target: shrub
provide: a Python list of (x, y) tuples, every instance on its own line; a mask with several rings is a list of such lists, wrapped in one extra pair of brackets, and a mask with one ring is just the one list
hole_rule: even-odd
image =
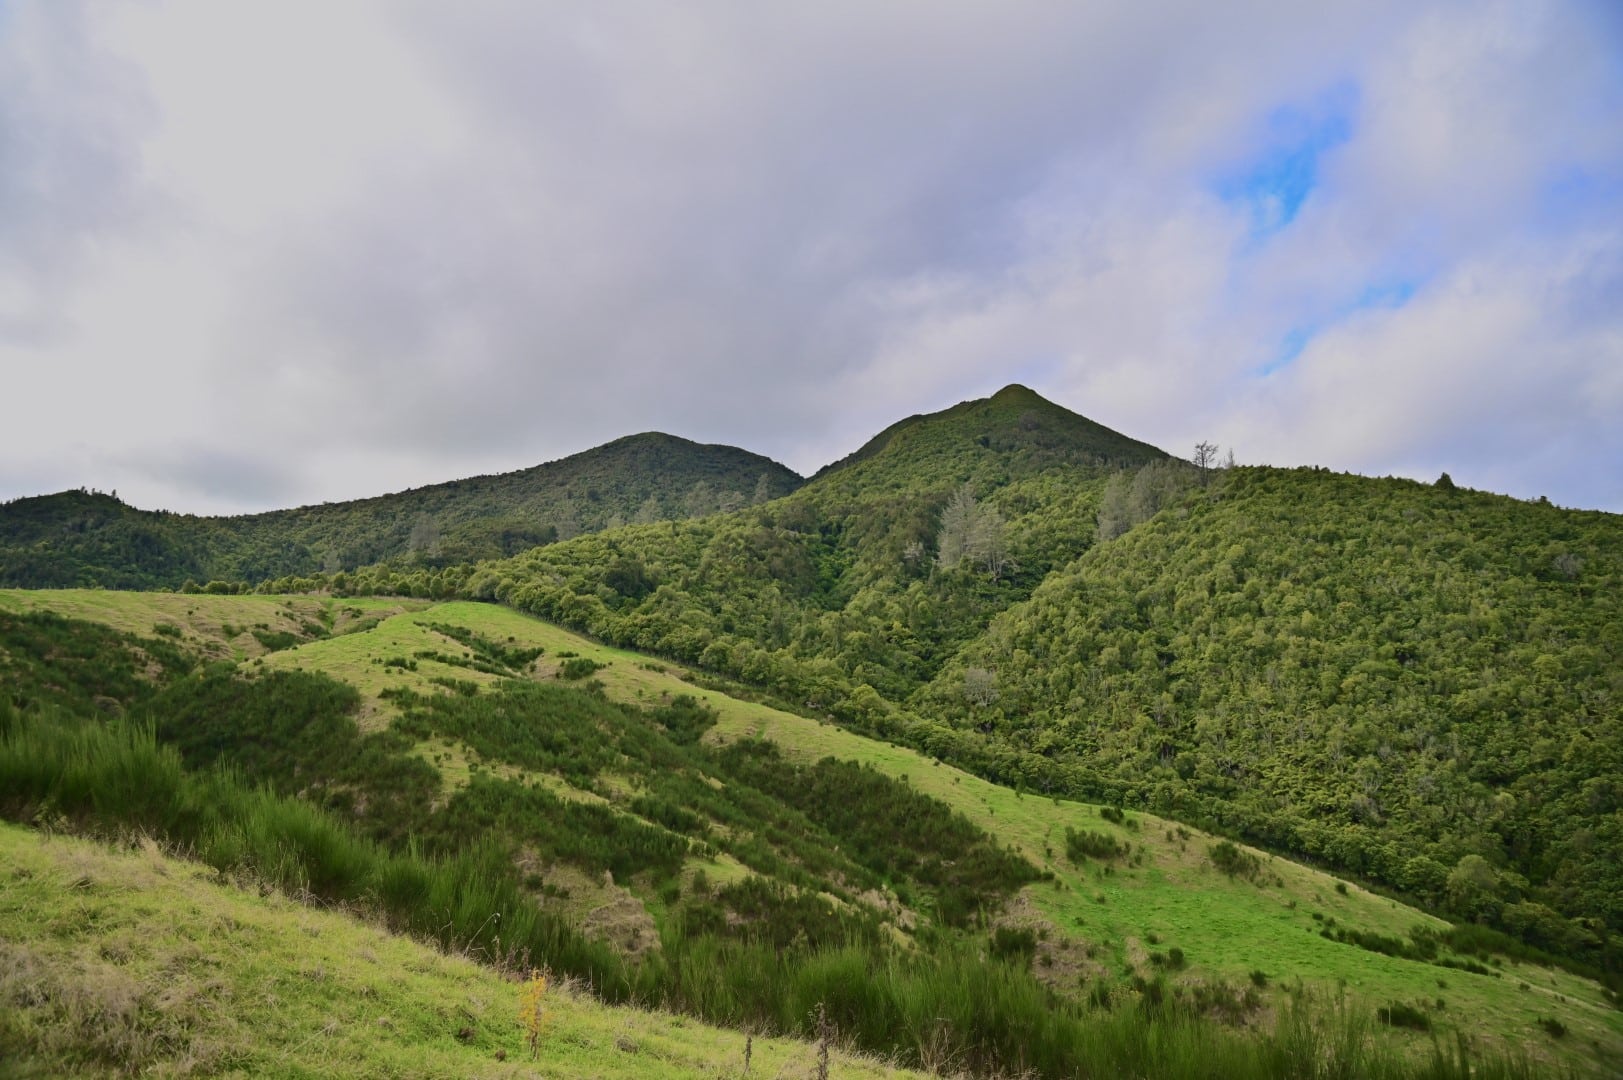
[(1393, 1002), (1378, 1009), (1377, 1016), (1380, 1021), (1390, 1026), (1428, 1032), (1431, 1028), (1431, 1018), (1424, 1011), (1402, 1002)]
[(1209, 847), (1209, 855), (1214, 865), (1220, 871), (1231, 878), (1238, 877), (1254, 879), (1261, 869), (1260, 862), (1255, 855), (1243, 850), (1228, 840), (1223, 840)]
[(1089, 858), (1107, 861), (1125, 857), (1130, 853), (1130, 845), (1094, 830), (1077, 831), (1068, 827), (1066, 831), (1066, 854), (1073, 864), (1080, 865)]
[(558, 672), (559, 677), (566, 680), (577, 680), (585, 678), (593, 674), (606, 665), (585, 657), (572, 657), (565, 660), (561, 665)]

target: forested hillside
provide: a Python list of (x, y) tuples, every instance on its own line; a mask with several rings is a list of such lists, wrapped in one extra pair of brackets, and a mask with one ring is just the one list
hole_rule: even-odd
[(698, 444), (661, 433), (630, 436), (558, 461), (515, 472), (463, 479), (372, 498), (236, 517), (203, 517), (137, 510), (111, 495), (74, 491), (0, 504), (0, 585), (26, 587), (179, 588), (188, 581), (258, 582), (270, 577), (338, 571), (376, 563), (437, 567), (509, 555), (536, 545), (634, 521), (654, 521), (708, 514), (762, 502), (796, 489), (801, 479), (780, 464), (738, 448)]
[[(1592, 952), (1599, 939), (1581, 924), (1554, 918), (1551, 908), (1623, 931), (1623, 520), (1438, 485), (1361, 478), (1315, 470), (1237, 469), (1213, 487), (1084, 556), (996, 620), (913, 703), (921, 715), (1054, 762), (1059, 776), (1186, 819), (1212, 820), (1402, 889), (1461, 915), (1501, 926), (1548, 947)], [(990, 680), (995, 693), (965, 693), (975, 680)]]
[[(1166, 459), (1164, 454), (1051, 404), (1024, 387), (1012, 386), (991, 397), (899, 423), (786, 499), (727, 515), (616, 530), (534, 550), (509, 560), (434, 574), (364, 573), (342, 583), (347, 589), (495, 599), (586, 630), (606, 640), (677, 657), (769, 688), (807, 708), (827, 710), (870, 729), (881, 729), (890, 708), (920, 687), (997, 612), (1027, 595), (1049, 572), (1069, 563), (1093, 543), (1098, 499), (1117, 470)], [(331, 585), (328, 580), (281, 579), (265, 587), (282, 590)]]
[(787, 499), (735, 514), (610, 532), (437, 576), (361, 575), (349, 588), (497, 599), (618, 643), (692, 661), (864, 730), (907, 742), (1011, 784), (1156, 808), (1317, 860), (1590, 963), (1617, 963), (1610, 937), (1622, 928), (1619, 692), (1623, 526), (1614, 515), (1577, 512), (1454, 488), (1302, 470), (1192, 468), (1110, 435), (1016, 387), (991, 399), (900, 424)]
[(920, 748), (1012, 786), (1146, 807), (1312, 859), (1589, 965), (1619, 967), (1623, 850), (1623, 610), (1623, 523), (1618, 518), (1435, 485), (1294, 469), (1193, 467), (1014, 387), (982, 400), (898, 423), (788, 496), (726, 512), (611, 528), (505, 558), (440, 566), (447, 553), (337, 574), (299, 573), (262, 583), (262, 590), (497, 600), (615, 643), (682, 660), (746, 683), (792, 708)]

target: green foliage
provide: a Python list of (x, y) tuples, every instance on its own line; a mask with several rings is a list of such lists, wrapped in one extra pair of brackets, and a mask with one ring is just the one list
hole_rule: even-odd
[(563, 661), (559, 668), (558, 674), (560, 678), (573, 681), (589, 677), (605, 665), (586, 657), (571, 657)]
[(1074, 865), (1082, 865), (1089, 859), (1110, 861), (1127, 857), (1131, 851), (1131, 845), (1095, 830), (1076, 830), (1067, 826), (1066, 833), (1066, 855)]
[(1208, 854), (1214, 866), (1221, 872), (1231, 877), (1240, 877), (1253, 880), (1259, 873), (1262, 867), (1256, 856), (1238, 847), (1228, 840), (1222, 840), (1208, 848)]
[(830, 834), (851, 857), (876, 875), (909, 878), (933, 890), (940, 919), (949, 926), (964, 926), (972, 915), (1040, 876), (1037, 870), (1017, 855), (998, 849), (983, 831), (936, 800), (922, 795), (869, 767), (827, 758), (806, 769), (785, 763), (773, 743), (739, 741), (722, 752), (720, 762), (727, 776), (776, 794)]
[[(659, 1004), (756, 1031), (806, 1034), (819, 1004), (843, 1043), (912, 1065), (942, 1064), (982, 1073), (1066, 1077), (1088, 1070), (1152, 1076), (1244, 1076), (1501, 1077), (1532, 1075), (1512, 1062), (1444, 1057), (1420, 1067), (1377, 1045), (1356, 1017), (1325, 1018), (1288, 1003), (1277, 1031), (1255, 1036), (1208, 1023), (1204, 1016), (1246, 1008), (1244, 996), (1208, 986), (1182, 996), (1160, 978), (1137, 986), (1137, 1006), (1102, 1017), (1042, 986), (1029, 972), (1028, 930), (954, 933), (942, 922), (904, 948), (851, 890), (891, 881), (900, 895), (930, 896), (958, 887), (979, 906), (1035, 874), (947, 808), (872, 770), (831, 760), (797, 768), (761, 744), (713, 751), (691, 737), (708, 725), (701, 705), (680, 699), (647, 713), (570, 686), (514, 680), (473, 696), (394, 694), (404, 714), (389, 732), (364, 735), (353, 726), (354, 692), (315, 676), (235, 678), (222, 667), (183, 677), (138, 704), (180, 747), (166, 745), (141, 721), (107, 725), (93, 710), (74, 718), (47, 702), (19, 710), (0, 700), (0, 815), (110, 835), (136, 830), (188, 849), (223, 871), (252, 874), (290, 891), (372, 910), (393, 927), (488, 959), (517, 952), (582, 981), (606, 1000)], [(659, 949), (635, 965), (581, 936), (565, 919), (527, 894), (514, 865), (518, 849), (614, 874), (679, 906), (664, 920)], [(487, 761), (441, 805), (420, 795), (392, 808), (371, 796), (413, 740), (453, 738)], [(764, 872), (712, 889), (696, 875), (686, 893), (674, 884), (684, 856), (713, 841)], [(566, 799), (515, 774), (565, 773), (600, 791), (599, 800)], [(341, 789), (357, 795), (347, 806), (328, 797)], [(1178, 967), (1178, 953), (1168, 948), (1162, 965)]]
[(18, 614), (0, 611), (0, 699), (20, 708), (59, 704), (79, 713), (117, 712), (152, 695), (165, 680), (192, 669), (196, 661), (182, 653), (169, 637), (144, 639), (95, 624), (66, 619), (46, 612)]
[[(135, 510), (111, 495), (74, 491), (0, 504), (0, 586), (40, 587), (179, 588), (186, 582), (208, 581), (205, 591), (237, 591), (241, 583), (339, 572), (389, 560), (401, 566), (437, 568), (512, 555), (535, 546), (628, 521), (652, 503), (650, 521), (741, 506), (750, 491), (772, 499), (796, 489), (801, 479), (775, 462), (736, 448), (702, 445), (650, 432), (624, 438), (561, 460), (512, 473), (457, 480), (378, 497), (246, 516), (213, 518)], [(710, 494), (696, 503), (665, 497), (667, 491), (691, 492), (701, 484)]]
[[(1623, 682), (1623, 527), (1617, 517), (1396, 480), (1373, 480), (1312, 470), (1238, 468), (1047, 578), (1027, 602), (1011, 607), (902, 708), (895, 724), (916, 745), (1010, 783), (1138, 805), (1333, 866), (1592, 963), (1623, 968), (1594, 927), (1623, 931), (1623, 846)], [(970, 708), (960, 690), (968, 668), (997, 671), (996, 708)]]
[(1378, 1009), (1378, 1017), (1382, 1023), (1395, 1027), (1407, 1028), (1420, 1031), (1429, 1031), (1432, 1025), (1429, 1013), (1403, 1002), (1393, 1002)]
[(222, 871), (246, 871), (286, 891), (373, 908), (395, 928), (455, 948), (474, 950), (495, 958), (498, 937), (504, 949), (546, 958), (554, 967), (589, 980), (608, 1000), (624, 1000), (632, 990), (623, 963), (606, 947), (587, 941), (565, 922), (524, 899), (511, 879), (504, 852), (478, 841), (452, 856), (433, 861), (408, 853), (392, 854), (354, 835), (339, 819), (304, 802), (245, 785), (229, 770), (189, 773), (174, 749), (158, 744), (151, 729), (133, 724), (111, 729), (47, 711), (14, 718), (0, 730), (0, 813), (13, 820), (49, 819), (108, 836), (140, 831), (186, 849)]
[(1025, 596), (1045, 574), (1073, 559), (1093, 541), (1097, 493), (1114, 470), (1165, 456), (1042, 400), (1026, 389), (1012, 386), (994, 397), (896, 425), (786, 499), (725, 515), (586, 536), (465, 572), (412, 584), (382, 570), (347, 581), (346, 587), (371, 591), (453, 589), (469, 599), (497, 599), (613, 643), (678, 658), (766, 689), (795, 707), (830, 714), (864, 731), (890, 732), (896, 705), (925, 683), (999, 611)]

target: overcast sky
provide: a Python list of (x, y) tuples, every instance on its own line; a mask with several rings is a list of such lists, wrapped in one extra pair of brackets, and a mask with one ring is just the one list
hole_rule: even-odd
[(809, 473), (897, 419), (1021, 383), (1095, 420), (1183, 455), (1201, 438), (1232, 448), (1240, 461), (1432, 478), (1569, 505), (1623, 511), (1623, 5), (1613, 0), (1271, 2), (665, 3), (396, 0), (0, 0), (0, 499), (89, 485), (144, 507), (221, 513), (341, 499), (540, 463), (643, 429), (745, 446)]

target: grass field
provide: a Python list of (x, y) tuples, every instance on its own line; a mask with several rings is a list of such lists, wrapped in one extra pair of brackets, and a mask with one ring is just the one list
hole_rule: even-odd
[[(745, 1035), (669, 1014), (603, 1006), (565, 986), (546, 988), (538, 1057), (532, 1062), (520, 1018), (525, 984), (461, 957), (448, 956), (353, 918), (219, 882), (208, 868), (167, 856), (149, 844), (121, 848), (0, 824), (0, 1076), (223, 1075), (265, 1077), (743, 1077)], [(818, 1047), (788, 1039), (754, 1039), (750, 1076), (815, 1076)], [(833, 1075), (878, 1078), (916, 1075), (834, 1050), (830, 1056)]]
[[(1623, 1059), (1623, 1017), (1594, 984), (1561, 971), (1506, 961), (1496, 974), (1476, 974), (1383, 955), (1321, 937), (1326, 924), (1402, 938), (1417, 926), (1444, 926), (1431, 916), (1309, 868), (1254, 851), (1261, 868), (1254, 881), (1227, 877), (1208, 856), (1216, 838), (1134, 810), (1123, 825), (1105, 820), (1097, 806), (1016, 793), (910, 751), (853, 735), (842, 728), (693, 686), (681, 666), (605, 646), (500, 606), (458, 602), (429, 607), (334, 601), (356, 631), (315, 639), (249, 662), (322, 671), (362, 689), (372, 722), (386, 723), (393, 707), (378, 694), (395, 685), (431, 692), (435, 675), (488, 683), (496, 677), (420, 658), (414, 671), (384, 663), (426, 651), (461, 653), (462, 647), (427, 624), (452, 624), (497, 641), (545, 649), (532, 676), (552, 678), (562, 655), (575, 654), (605, 665), (593, 675), (612, 699), (647, 705), (688, 693), (714, 707), (720, 720), (705, 737), (718, 743), (749, 736), (774, 740), (790, 758), (811, 762), (826, 756), (865, 763), (943, 801), (1056, 876), (1054, 882), (1028, 886), (1004, 918), (1036, 929), (1043, 938), (1034, 971), (1067, 992), (1158, 970), (1154, 959), (1179, 948), (1188, 965), (1168, 977), (1188, 987), (1214, 981), (1249, 987), (1253, 971), (1267, 976), (1252, 1023), (1265, 1023), (1297, 984), (1371, 1009), (1397, 1001), (1425, 1009), (1445, 1037), (1458, 1030), (1482, 1046), (1512, 1049), (1539, 1060), (1597, 1066)], [(299, 612), (323, 599), (0, 592), (0, 605), (30, 604), (130, 628), (174, 616), (172, 604), (208, 600), (261, 603), (262, 608), (195, 608), (197, 633), (245, 618), (244, 611)], [(1132, 847), (1131, 857), (1076, 866), (1066, 857), (1066, 827), (1102, 833)], [(464, 781), (477, 756), (448, 742), (423, 751), (438, 756), (448, 785)], [(1568, 1033), (1557, 1041), (1538, 1022), (1558, 1018)], [(710, 866), (711, 876), (744, 874), (741, 867)], [(1393, 1032), (1420, 1048), (1428, 1037)]]

